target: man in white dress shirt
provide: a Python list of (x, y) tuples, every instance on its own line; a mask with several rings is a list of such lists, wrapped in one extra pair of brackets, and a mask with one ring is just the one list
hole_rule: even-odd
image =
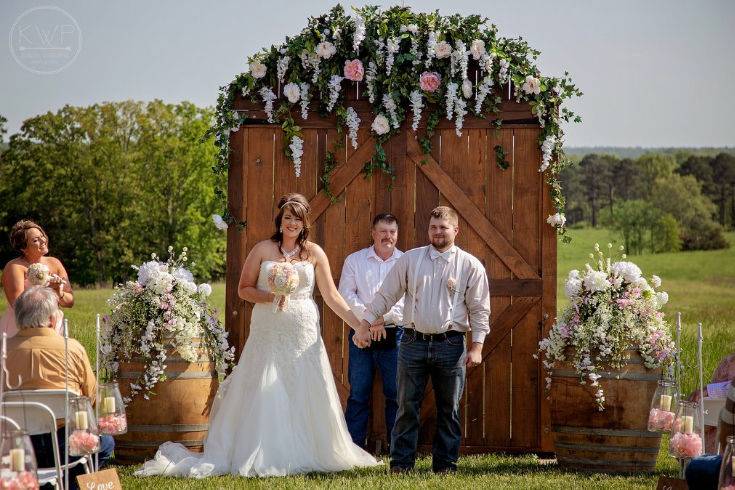
[[(355, 334), (355, 342), (360, 343), (377, 335), (384, 336), (383, 329), (375, 320), (381, 318), (404, 294), (404, 333), (399, 347), (398, 364), (398, 411), (392, 435), (391, 456), (391, 472), (411, 471), (415, 463), (421, 407), (427, 382), (431, 379), (436, 401), (437, 416), (432, 455), (432, 470), (437, 473), (454, 472), (457, 467), (461, 436), (459, 405), (464, 386), (466, 368), (482, 363), (482, 345), (489, 330), (490, 304), (488, 279), (482, 262), (453, 244), (459, 229), (457, 212), (445, 206), (432, 209), (428, 232), (430, 245), (410, 250), (399, 259), (386, 277), (374, 300), (367, 305), (361, 327)], [(468, 351), (465, 347), (465, 334), (471, 330), (472, 345)]]
[[(386, 338), (373, 342), (367, 348), (358, 348), (352, 340), (354, 331), (350, 330), (349, 355), (349, 371), (350, 391), (345, 413), (347, 426), (354, 443), (365, 449), (366, 444), (369, 414), (374, 375), (376, 367), (380, 372), (385, 400), (385, 421), (389, 442), (397, 411), (397, 395), (396, 378), (398, 349), (396, 344), (400, 341), (402, 330), (402, 313), (403, 302), (401, 299), (375, 323), (381, 325), (386, 333)], [(398, 222), (396, 217), (384, 212), (374, 218), (371, 233), (373, 242), (371, 246), (353, 253), (345, 259), (339, 284), (339, 291), (359, 320), (364, 317), (365, 305), (371, 302), (387, 274), (402, 254), (396, 247), (398, 236)]]

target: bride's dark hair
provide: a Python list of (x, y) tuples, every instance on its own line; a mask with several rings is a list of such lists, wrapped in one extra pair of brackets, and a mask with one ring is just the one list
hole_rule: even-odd
[(297, 193), (291, 193), (283, 196), (279, 199), (278, 204), (279, 211), (275, 218), (275, 233), (271, 236), (271, 240), (275, 242), (280, 246), (283, 240), (283, 235), (281, 229), (283, 216), (286, 211), (299, 218), (302, 222), (303, 226), (302, 230), (296, 240), (296, 244), (300, 247), (299, 256), (300, 260), (305, 260), (309, 258), (309, 254), (305, 245), (309, 235), (311, 224), (309, 218), (310, 208), (308, 200), (302, 195)]

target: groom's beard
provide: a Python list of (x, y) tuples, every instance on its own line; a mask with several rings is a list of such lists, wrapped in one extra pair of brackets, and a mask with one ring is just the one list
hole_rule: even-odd
[(451, 244), (448, 239), (444, 236), (440, 237), (432, 236), (431, 240), (431, 244), (436, 248), (439, 249), (443, 249), (448, 247), (452, 245)]

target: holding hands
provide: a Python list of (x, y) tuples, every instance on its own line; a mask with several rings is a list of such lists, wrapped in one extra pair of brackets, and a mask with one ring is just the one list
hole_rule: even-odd
[(381, 318), (371, 325), (367, 320), (362, 320), (358, 329), (357, 328), (353, 337), (353, 341), (358, 348), (365, 348), (370, 346), (372, 341), (376, 341), (386, 338), (385, 322), (383, 318)]

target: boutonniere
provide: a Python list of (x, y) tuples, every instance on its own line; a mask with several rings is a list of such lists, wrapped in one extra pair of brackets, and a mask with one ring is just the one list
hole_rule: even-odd
[(453, 293), (456, 291), (457, 283), (456, 279), (450, 276), (447, 280), (447, 287), (449, 291)]

